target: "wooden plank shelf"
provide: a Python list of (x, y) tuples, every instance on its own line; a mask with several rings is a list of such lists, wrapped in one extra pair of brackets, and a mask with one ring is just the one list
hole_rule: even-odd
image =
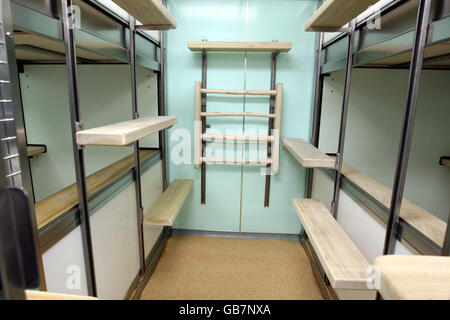
[(192, 51), (204, 51), (227, 52), (289, 52), (292, 48), (292, 42), (223, 42), (201, 41), (195, 42), (191, 40), (188, 44), (188, 48)]
[(305, 26), (305, 31), (323, 31), (329, 28), (330, 30), (334, 28), (337, 29), (342, 27), (363, 12), (370, 6), (378, 2), (380, 0), (326, 0), (321, 6), (307, 22)]
[(450, 257), (444, 256), (424, 256), (388, 255), (379, 257), (375, 259), (375, 264), (379, 269), (381, 273), (380, 293), (385, 300), (450, 300)]
[(349, 289), (368, 290), (367, 284), (368, 276), (366, 272), (369, 264), (361, 253), (345, 232), (339, 225), (320, 200), (312, 199), (293, 199), (293, 203), (303, 227), (307, 234), (313, 248), (322, 265), (333, 288), (338, 289)]
[(200, 116), (203, 117), (215, 117), (230, 116), (257, 117), (270, 118), (274, 118), (277, 116), (274, 114), (257, 113), (249, 112), (200, 112)]
[(220, 135), (202, 134), (201, 136), (202, 140), (207, 141), (211, 140), (228, 141), (248, 141), (263, 142), (274, 141), (276, 137), (272, 136), (268, 136), (246, 135)]
[(39, 155), (47, 152), (47, 149), (45, 145), (27, 145), (27, 156), (30, 157), (38, 156)]
[(270, 159), (242, 159), (234, 158), (236, 159), (228, 158), (211, 158), (201, 157), (200, 160), (205, 163), (222, 164), (272, 164), (274, 160)]
[(193, 185), (193, 180), (189, 180), (175, 179), (157, 200), (147, 213), (145, 214), (144, 221), (144, 225), (151, 226), (172, 226), (185, 201), (192, 189)]
[(328, 156), (313, 146), (302, 139), (284, 139), (283, 142), (284, 147), (288, 150), (303, 167), (308, 168), (335, 168), (335, 159)]
[[(38, 229), (40, 229), (48, 224), (78, 204), (77, 184), (73, 184), (60, 191), (36, 203), (35, 208)], [(132, 154), (94, 173), (86, 178), (86, 185), (88, 198), (121, 176), (134, 167), (134, 155)], [(155, 154), (158, 150), (140, 149), (140, 157), (141, 163)]]
[(152, 117), (146, 117), (103, 126), (86, 130), (78, 131), (76, 135), (78, 145), (96, 145), (119, 146), (126, 146), (144, 137), (159, 131), (170, 127), (177, 123), (177, 118), (172, 116), (156, 116)]
[(276, 96), (278, 91), (274, 90), (241, 90), (221, 89), (200, 89), (200, 93), (205, 94), (220, 94), (241, 95), (265, 95)]
[(177, 22), (162, 3), (160, 0), (113, 0), (116, 4), (126, 11), (140, 22), (145, 26), (150, 26), (155, 30), (161, 30), (176, 29), (177, 25)]
[(442, 157), (441, 157), (439, 161), (439, 164), (442, 166), (450, 167), (450, 157), (446, 156)]

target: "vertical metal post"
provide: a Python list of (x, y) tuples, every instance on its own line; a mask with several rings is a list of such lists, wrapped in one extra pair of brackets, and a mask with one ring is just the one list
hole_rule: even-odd
[(402, 129), (399, 148), (393, 189), (390, 207), (390, 214), (387, 225), (383, 254), (390, 254), (394, 253), (397, 233), (398, 229), (400, 212), (403, 196), (410, 150), (413, 132), (417, 102), (425, 45), (428, 31), (428, 27), (431, 4), (431, 0), (419, 0), (417, 19), (411, 60), (406, 103)]
[(341, 175), (344, 150), (346, 128), (350, 91), (351, 77), (353, 61), (354, 44), (355, 24), (355, 20), (351, 21), (350, 31), (348, 37), (347, 59), (346, 66), (345, 84), (343, 98), (343, 103), (341, 115), (340, 130), (338, 145), (338, 151), (336, 157), (336, 172), (334, 184), (334, 190), (333, 199), (331, 207), (331, 211), (335, 219), (337, 216), (338, 207), (341, 185), (342, 175)]
[[(267, 163), (266, 170), (265, 196), (264, 203), (264, 207), (269, 207), (270, 197), (271, 172), (271, 165)], [(272, 55), (270, 89), (275, 91), (276, 83), (276, 77), (277, 57), (280, 52), (274, 52)], [(270, 100), (270, 106), (269, 113), (274, 115), (275, 111), (275, 97), (271, 95)], [(274, 119), (270, 117), (268, 124), (268, 136), (272, 135), (272, 131), (274, 126)], [(272, 144), (269, 140), (267, 146), (267, 158), (271, 159), (272, 153)]]
[[(165, 102), (165, 81), (166, 59), (165, 36), (164, 31), (160, 31), (160, 70), (158, 74), (158, 115), (162, 116), (166, 115)], [(162, 168), (163, 184), (163, 191), (167, 188), (168, 184), (167, 179), (167, 164), (166, 151), (167, 147), (166, 142), (166, 130), (160, 130), (159, 133), (159, 145), (161, 153)]]
[[(318, 147), (319, 142), (320, 126), (322, 105), (323, 87), (322, 63), (322, 55), (323, 37), (323, 33), (319, 33), (318, 47), (316, 53), (316, 57), (315, 62), (316, 66), (315, 75), (315, 88), (314, 105), (314, 109), (312, 127), (311, 144), (316, 147)], [(312, 198), (313, 173), (313, 169), (308, 169), (307, 196), (307, 198)]]
[(84, 253), (85, 266), (87, 278), (88, 292), (90, 296), (97, 296), (95, 273), (90, 223), (88, 207), (88, 200), (86, 187), (85, 168), (83, 148), (77, 144), (76, 137), (76, 132), (81, 126), (80, 110), (79, 103), (77, 79), (77, 66), (74, 33), (72, 22), (72, 0), (62, 0), (63, 28), (65, 44), (68, 84), (71, 124), (74, 157), (78, 196), (78, 210), (80, 218)]
[[(139, 141), (137, 140), (134, 144), (134, 162), (135, 188), (137, 215), (138, 235), (139, 249), (140, 271), (142, 276), (145, 272), (145, 253), (144, 246), (143, 223), (144, 218), (142, 200), (141, 180), (140, 159)], [(131, 85), (132, 107), (132, 115), (133, 119), (139, 119), (137, 96), (136, 71), (136, 60), (135, 31), (135, 18), (130, 16), (129, 27), (130, 44), (129, 53), (131, 76)]]
[[(202, 161), (201, 166), (201, 204), (206, 204), (206, 194), (205, 196), (206, 188), (206, 163)], [(207, 88), (207, 55), (206, 51), (202, 51), (202, 88)], [(206, 112), (206, 94), (202, 94), (202, 98), (201, 109), (202, 112)], [(204, 134), (206, 131), (206, 117), (202, 117), (202, 133)], [(205, 157), (206, 145), (205, 141), (202, 141), (202, 157)]]

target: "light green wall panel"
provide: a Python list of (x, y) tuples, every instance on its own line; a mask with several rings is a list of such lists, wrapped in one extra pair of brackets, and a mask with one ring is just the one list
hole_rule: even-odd
[[(206, 172), (206, 205), (200, 205), (200, 170), (194, 169), (192, 164), (179, 165), (173, 162), (174, 156), (169, 155), (169, 180), (180, 178), (194, 179), (194, 188), (174, 226), (180, 228), (225, 231), (239, 231), (241, 204), (241, 181), (243, 182), (242, 197), (242, 232), (299, 233), (300, 225), (292, 205), (292, 197), (303, 197), (305, 193), (305, 171), (281, 146), (280, 171), (272, 179), (270, 208), (264, 208), (265, 176), (260, 175), (260, 166), (245, 166), (242, 172), (240, 165), (208, 165)], [(168, 2), (169, 9), (178, 22), (178, 29), (167, 32), (167, 72), (167, 104), (168, 114), (178, 116), (179, 122), (169, 132), (169, 138), (180, 129), (187, 129), (192, 140), (194, 115), (194, 81), (201, 81), (201, 53), (191, 53), (187, 48), (187, 41), (244, 41), (246, 37), (246, 1), (179, 0)], [(277, 81), (285, 84), (283, 110), (282, 137), (297, 137), (308, 138), (310, 131), (314, 64), (315, 34), (303, 32), (303, 25), (317, 7), (318, 1), (285, 1), (263, 0), (249, 1), (247, 41), (293, 41), (293, 51), (279, 55), (278, 60)], [(247, 89), (264, 90), (270, 87), (271, 54), (247, 54), (247, 71), (244, 75), (244, 53), (208, 53), (207, 88), (230, 89), (243, 89), (245, 76)], [(208, 111), (243, 111), (244, 105), (242, 96), (223, 96), (209, 95), (207, 103)], [(212, 129), (225, 133), (226, 129), (243, 130), (243, 118), (210, 118), (208, 122)], [(269, 112), (269, 99), (265, 97), (246, 97), (245, 111)], [(267, 120), (246, 118), (244, 130), (267, 130)], [(169, 139), (169, 151), (180, 142)], [(241, 146), (236, 144), (236, 157), (240, 156)], [(191, 160), (193, 157), (193, 146), (191, 146)]]

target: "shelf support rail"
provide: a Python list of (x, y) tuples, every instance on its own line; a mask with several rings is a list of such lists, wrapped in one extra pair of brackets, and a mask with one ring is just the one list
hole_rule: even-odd
[(62, 5), (63, 27), (66, 56), (66, 60), (68, 83), (70, 112), (73, 148), (76, 176), (78, 196), (78, 208), (80, 219), (86, 273), (88, 290), (89, 296), (97, 296), (96, 280), (95, 273), (91, 232), (86, 183), (86, 175), (84, 159), (84, 150), (77, 144), (76, 137), (76, 133), (81, 124), (80, 108), (79, 103), (77, 75), (77, 66), (76, 53), (72, 15), (72, 0), (61, 0)]

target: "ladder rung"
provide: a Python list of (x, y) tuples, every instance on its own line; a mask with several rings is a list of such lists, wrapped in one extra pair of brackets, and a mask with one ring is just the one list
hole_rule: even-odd
[(274, 141), (274, 137), (272, 136), (259, 136), (253, 135), (255, 136), (249, 135), (217, 135), (203, 134), (202, 137), (203, 140), (220, 140), (241, 141), (258, 141), (263, 142), (270, 141)]
[(200, 89), (200, 93), (218, 94), (222, 94), (243, 95), (268, 95), (273, 96), (277, 95), (277, 91), (275, 90), (239, 90), (219, 89)]
[(201, 161), (207, 163), (213, 163), (240, 164), (270, 164), (272, 163), (272, 159), (236, 159), (216, 158), (207, 158), (203, 157), (202, 156)]
[(211, 117), (211, 116), (215, 117), (222, 116), (238, 116), (255, 117), (274, 118), (276, 117), (275, 114), (256, 113), (248, 112), (201, 112), (200, 115), (202, 117)]

